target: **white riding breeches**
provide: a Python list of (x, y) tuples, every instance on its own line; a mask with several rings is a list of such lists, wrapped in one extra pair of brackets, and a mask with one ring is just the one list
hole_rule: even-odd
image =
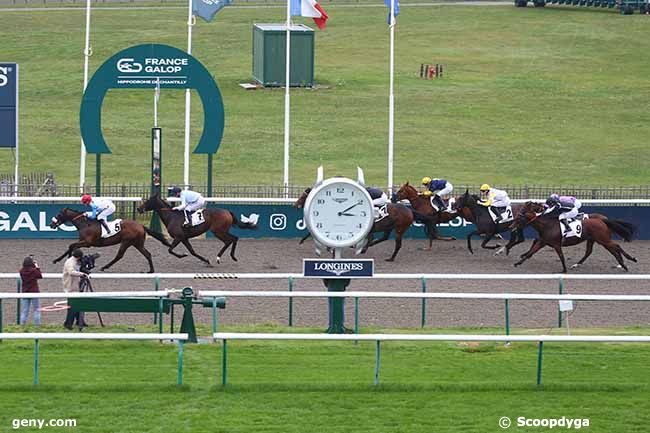
[(104, 220), (106, 221), (108, 217), (114, 213), (116, 209), (115, 204), (111, 203), (108, 207), (103, 210), (96, 215), (96, 219), (99, 220)]
[(204, 207), (205, 201), (203, 197), (202, 197), (191, 203), (187, 203), (185, 210), (191, 212), (198, 210)]
[(444, 188), (436, 192), (435, 194), (441, 197), (450, 193), (453, 191), (453, 186), (451, 183), (447, 182)]
[(372, 201), (373, 206), (378, 208), (390, 202), (386, 193), (381, 193), (383, 194), (379, 197), (373, 200)]
[(491, 204), (491, 206), (496, 207), (505, 207), (510, 206), (511, 202), (510, 203), (510, 199), (500, 199), (502, 200), (495, 199)]
[(574, 218), (578, 215), (579, 211), (579, 206), (577, 206), (578, 202), (576, 202), (576, 206), (572, 209), (570, 211), (566, 212), (560, 214), (559, 217), (560, 220), (567, 219), (572, 219)]

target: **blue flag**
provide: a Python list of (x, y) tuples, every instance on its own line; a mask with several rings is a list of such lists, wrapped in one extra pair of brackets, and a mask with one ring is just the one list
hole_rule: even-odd
[(193, 0), (192, 8), (192, 12), (206, 21), (209, 22), (213, 19), (217, 12), (218, 12), (225, 6), (231, 3), (233, 0)]
[[(391, 25), (391, 13), (390, 15), (391, 0), (383, 0), (385, 1), (385, 5), (387, 6), (389, 10), (387, 20), (388, 24)], [(394, 0), (394, 17), (396, 18), (399, 14), (400, 10), (399, 8), (399, 4), (398, 0)]]

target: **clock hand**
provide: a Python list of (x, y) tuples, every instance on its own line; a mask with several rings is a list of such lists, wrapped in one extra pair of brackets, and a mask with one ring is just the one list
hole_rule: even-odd
[(361, 204), (363, 202), (358, 202), (356, 203), (351, 206), (340, 212), (339, 211), (339, 215), (340, 215), (357, 206)]
[(338, 216), (356, 216), (356, 214), (348, 213), (344, 212), (340, 212), (339, 211)]

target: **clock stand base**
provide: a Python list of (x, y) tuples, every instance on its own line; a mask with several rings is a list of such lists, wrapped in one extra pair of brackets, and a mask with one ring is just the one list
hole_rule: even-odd
[[(345, 298), (337, 298), (328, 298), (329, 308), (329, 325), (326, 332), (330, 334), (335, 334), (352, 333), (353, 331), (344, 326), (344, 304)], [(334, 292), (340, 292), (345, 291), (351, 280), (349, 279), (324, 279), (323, 281), (328, 290)]]

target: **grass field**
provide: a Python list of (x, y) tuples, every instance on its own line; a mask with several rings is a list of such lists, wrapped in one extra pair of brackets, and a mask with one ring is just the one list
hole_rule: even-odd
[[(446, 6), (404, 6), (396, 31), (396, 87), (395, 182), (412, 181), (424, 175), (443, 176), (457, 183), (616, 185), (646, 184), (650, 155), (647, 139), (650, 131), (650, 100), (647, 16), (621, 16), (613, 11), (582, 9)], [(325, 164), (327, 174), (353, 174), (356, 164), (364, 166), (369, 183), (386, 185), (388, 106), (388, 34), (385, 7), (352, 7), (334, 2), (326, 7), (331, 18), (326, 31), (316, 33), (316, 80), (322, 89), (292, 91), (291, 184), (311, 184), (317, 165)], [(83, 10), (51, 11), (0, 12), (3, 19), (2, 60), (21, 64), (21, 171), (53, 171), (59, 183), (78, 183), (79, 128), (78, 115), (82, 86)], [(194, 29), (193, 53), (214, 74), (222, 91), (226, 112), (226, 130), (214, 167), (215, 183), (276, 184), (282, 183), (283, 90), (243, 91), (237, 84), (251, 80), (252, 23), (282, 21), (284, 9), (228, 7), (211, 23), (198, 22)], [(149, 176), (150, 128), (153, 122), (152, 90), (109, 92), (103, 108), (103, 132), (114, 153), (102, 159), (104, 182), (146, 182)], [(128, 46), (150, 42), (186, 47), (185, 9), (97, 10), (93, 13), (91, 73), (109, 56)], [(160, 122), (164, 130), (164, 182), (182, 181), (183, 93), (165, 90), (160, 105)], [(428, 82), (416, 78), (422, 62), (439, 62), (446, 66), (446, 78)], [(192, 157), (192, 183), (205, 183), (205, 157)], [(193, 98), (193, 144), (201, 131), (200, 100)], [(10, 151), (4, 150), (0, 162), (0, 172), (12, 172), (13, 161)], [(87, 181), (94, 184), (94, 159), (89, 159)]]
[[(0, 388), (0, 431), (10, 431), (13, 418), (77, 419), (77, 429), (47, 429), (43, 431), (130, 432), (482, 432), (502, 431), (497, 424), (500, 417), (554, 418), (589, 419), (589, 432), (646, 432), (650, 414), (647, 346), (630, 344), (545, 344), (542, 388), (535, 387), (537, 353), (536, 344), (489, 344), (473, 345), (450, 343), (383, 343), (380, 387), (374, 387), (374, 343), (290, 342), (230, 342), (229, 347), (229, 384), (225, 389), (220, 386), (221, 345), (215, 344), (186, 345), (184, 387), (176, 387), (176, 347), (169, 344), (113, 342), (41, 342), (41, 386), (32, 388), (33, 342), (3, 342), (0, 346), (0, 364), (12, 367), (3, 371)], [(593, 330), (588, 332), (647, 334), (648, 328)], [(283, 331), (287, 328), (260, 326), (235, 329), (241, 331)], [(496, 329), (456, 329), (452, 332), (502, 332)], [(512, 428), (508, 431), (548, 431), (548, 428)]]

